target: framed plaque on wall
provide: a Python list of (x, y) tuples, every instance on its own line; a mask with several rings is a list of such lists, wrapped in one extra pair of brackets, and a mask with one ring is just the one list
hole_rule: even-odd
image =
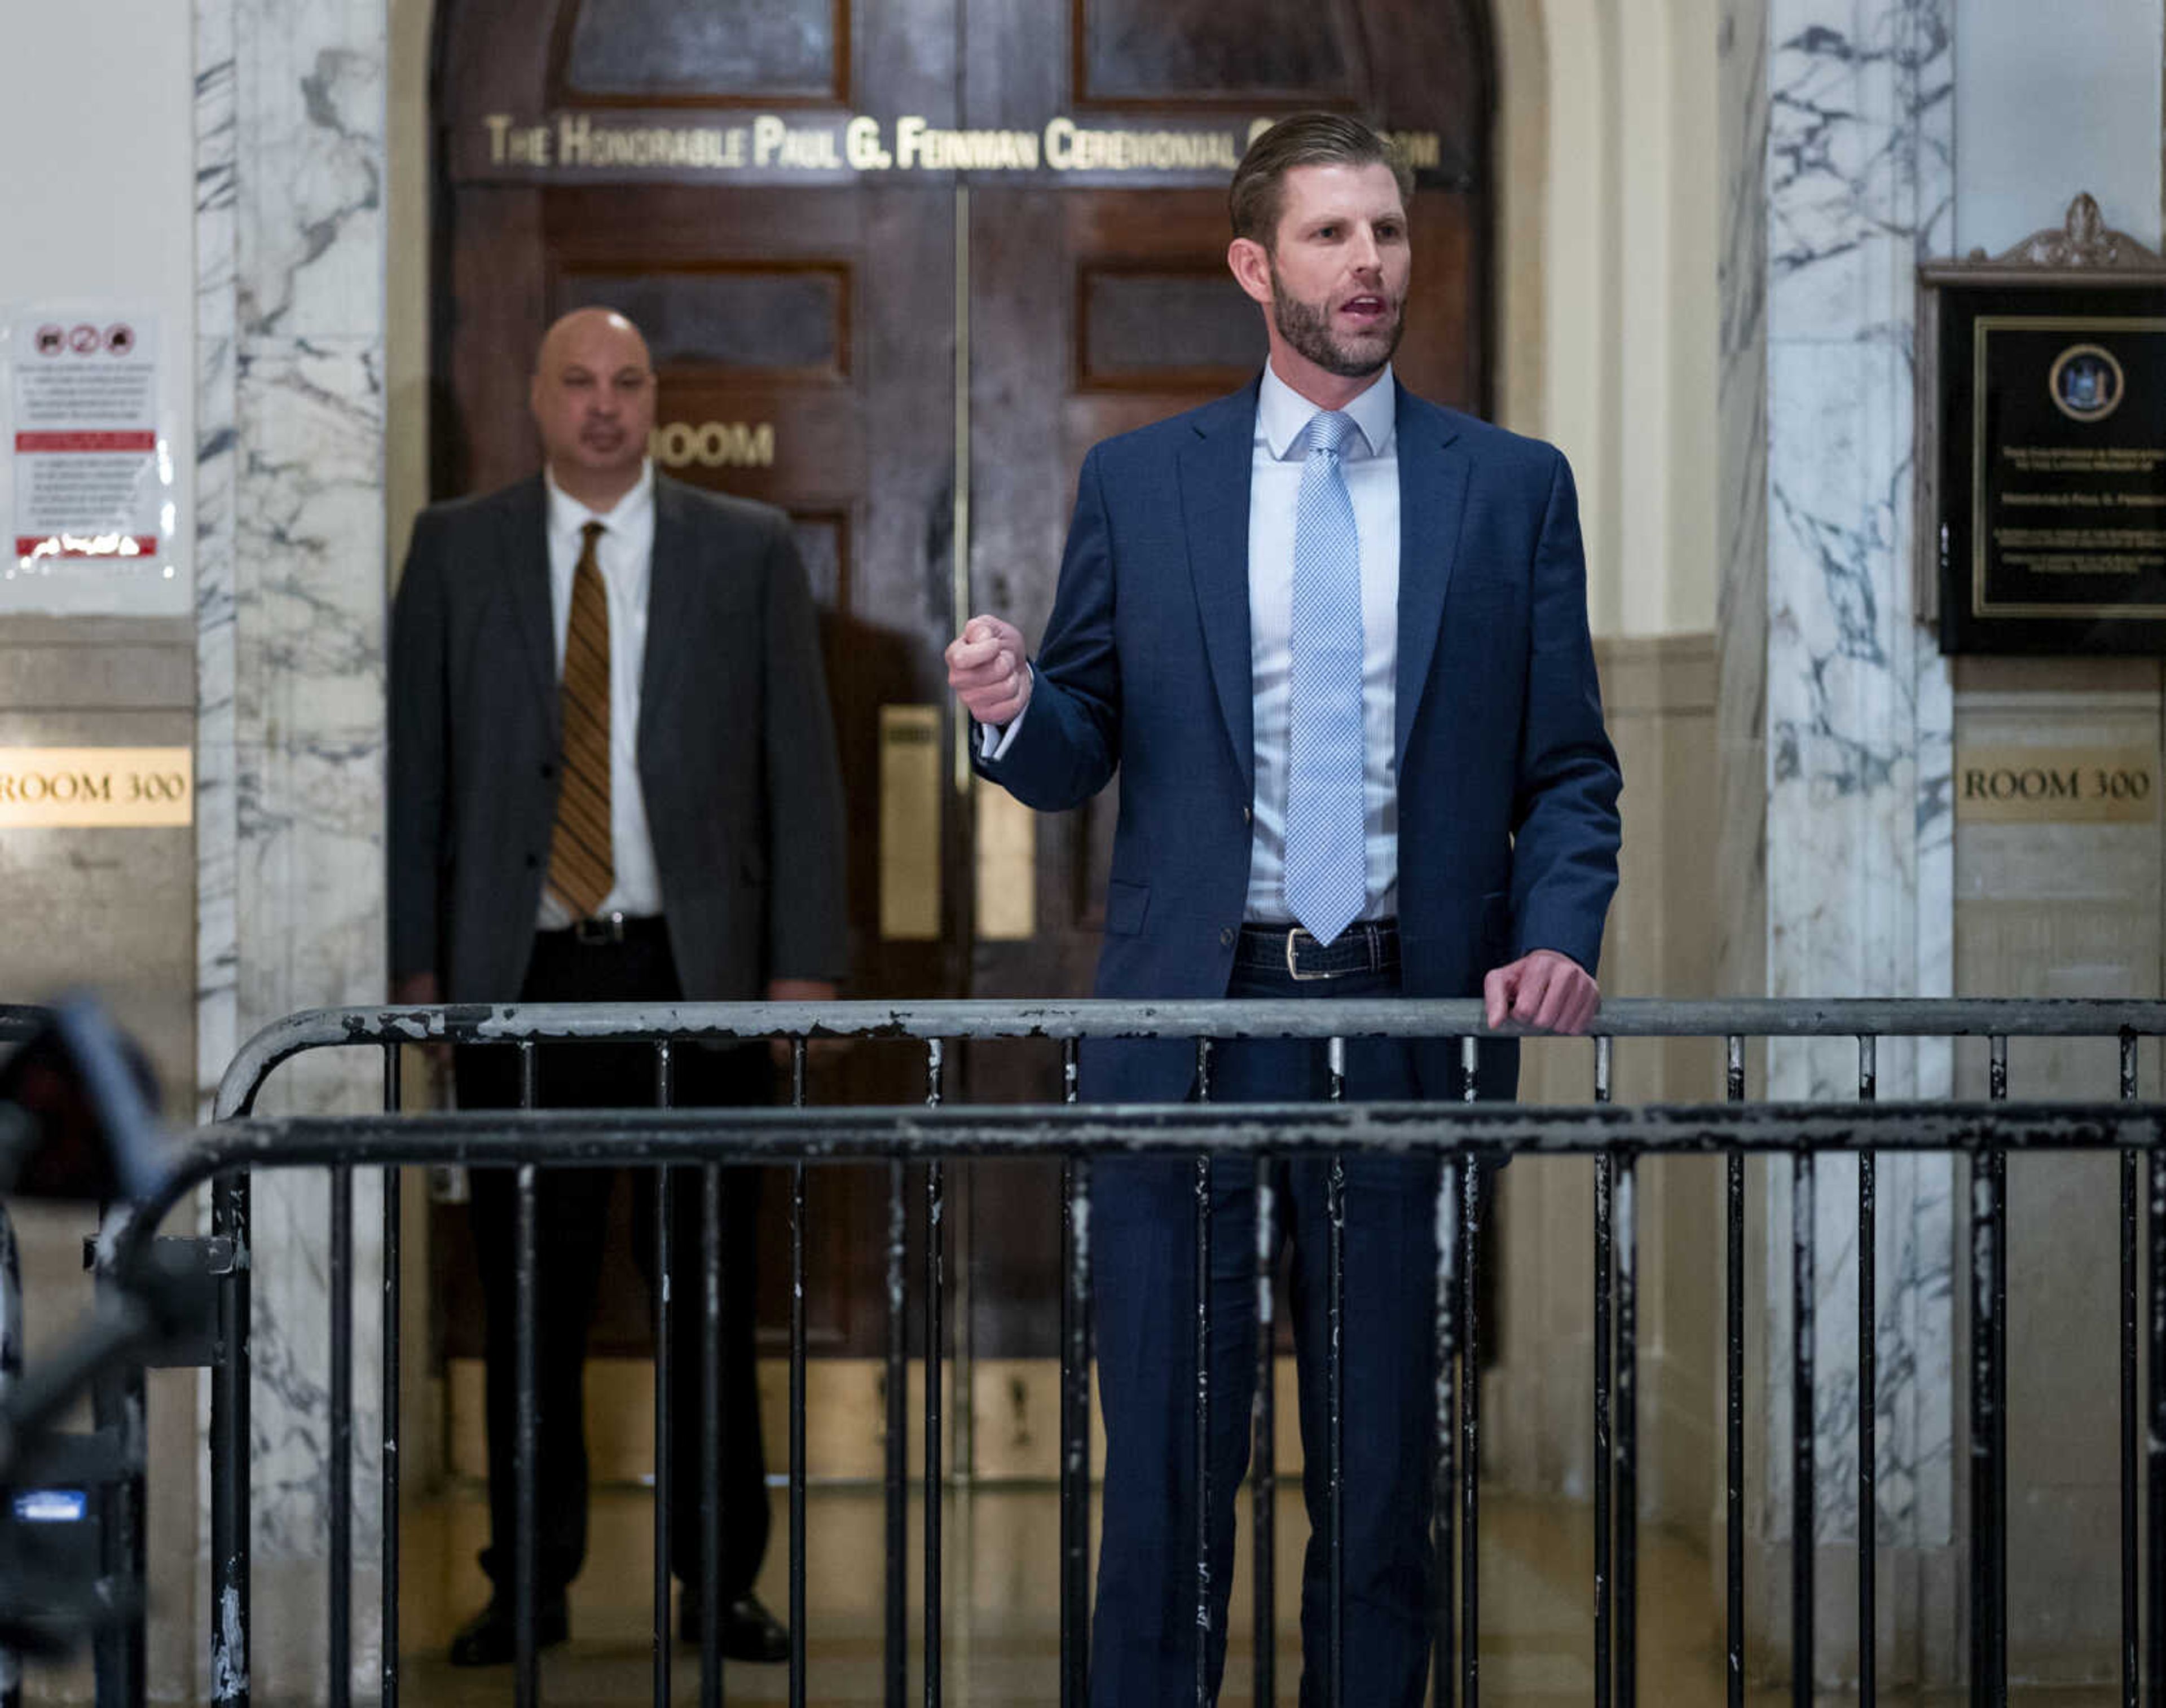
[(2095, 203), (2085, 194), (2071, 205), (2064, 227), (2040, 232), (2002, 257), (1924, 266), (1919, 272), (1919, 611), (1936, 626), (1942, 652), (2063, 654), (2166, 653), (2166, 260), (2103, 225)]

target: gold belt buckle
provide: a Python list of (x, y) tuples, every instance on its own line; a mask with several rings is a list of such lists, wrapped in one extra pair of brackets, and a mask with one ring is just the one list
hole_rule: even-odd
[(1302, 971), (1298, 967), (1296, 947), (1297, 939), (1306, 938), (1313, 943), (1317, 940), (1303, 927), (1295, 925), (1289, 928), (1285, 939), (1286, 946), (1285, 952), (1286, 970), (1289, 976), (1297, 981), (1318, 981), (1335, 976), (1329, 970)]

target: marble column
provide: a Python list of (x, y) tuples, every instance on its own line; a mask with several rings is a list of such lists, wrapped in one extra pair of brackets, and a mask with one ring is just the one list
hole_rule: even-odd
[[(383, 990), (383, 479), (385, 0), (196, 0), (198, 346), (198, 1056), (203, 1105), (236, 1048), (262, 1025), (296, 1008), (378, 1000)], [(258, 1175), (253, 1193), (254, 1684), (259, 1697), (310, 1700), (324, 1693), (329, 1418), (326, 1182), (320, 1174)], [(378, 1199), (372, 1178), (357, 1190), (356, 1676), (374, 1674)], [(274, 1076), (262, 1107), (308, 1113), (371, 1108), (380, 1094), (380, 1064), (372, 1058), (295, 1065)]]
[[(1953, 85), (1952, 0), (1737, 0), (1725, 8), (1723, 94), (1732, 170), (1725, 205), (1722, 401), (1726, 428), (1723, 712), (1726, 801), (1746, 822), (1732, 831), (1734, 915), (1758, 939), (1730, 945), (1732, 986), (1788, 997), (1947, 995), (1952, 976), (1949, 679), (1931, 635), (1912, 616), (1915, 267), (1952, 245)], [(1889, 1158), (1878, 1166), (1876, 1419), (1881, 1679), (1944, 1682), (1959, 1663), (1954, 1551), (1952, 1162)], [(1818, 1669), (1829, 1680), (1855, 1677), (1857, 1425), (1857, 1167), (1832, 1159), (1818, 1166), (1814, 1215)], [(1790, 1511), (1791, 1188), (1788, 1166), (1755, 1171), (1748, 1524), (1755, 1669), (1787, 1668)], [(1845, 1040), (1768, 1050), (1767, 1096), (1842, 1100), (1858, 1095), (1859, 1050)], [(1952, 1069), (1947, 1045), (1888, 1044), (1876, 1064), (1881, 1097), (1945, 1096)]]

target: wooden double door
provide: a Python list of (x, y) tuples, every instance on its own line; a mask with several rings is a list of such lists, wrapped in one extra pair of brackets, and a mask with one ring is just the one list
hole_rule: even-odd
[[(529, 473), (539, 457), (525, 400), (534, 347), (556, 315), (589, 303), (619, 308), (644, 330), (660, 373), (657, 464), (677, 477), (777, 505), (794, 517), (823, 620), (827, 674), (849, 802), (853, 997), (1038, 998), (1088, 992), (1115, 792), (1075, 814), (1036, 821), (971, 786), (940, 655), (969, 610), (1001, 611), (1035, 637), (1049, 611), (1077, 468), (1095, 441), (1239, 388), (1263, 361), (1261, 320), (1226, 272), (1226, 177), (1255, 124), (1308, 106), (1361, 113), (1403, 135), (1420, 170), (1412, 216), (1415, 283), (1398, 373), (1431, 399), (1480, 410), (1488, 368), (1490, 38), (1477, 0), (439, 0), (436, 25), (434, 480), (438, 497), (488, 489)], [(1058, 1192), (1051, 1165), (975, 1164), (953, 1232), (961, 1269), (959, 1342), (985, 1357), (1051, 1356), (1057, 1323)], [(808, 1305), (816, 1351), (869, 1355), (884, 1344), (884, 1179), (815, 1171)], [(869, 1044), (816, 1065), (816, 1101), (912, 1103), (924, 1094), (922, 1052)], [(1057, 1055), (1022, 1044), (969, 1050), (949, 1068), (951, 1096), (1010, 1102), (1057, 1096)], [(597, 1348), (646, 1346), (646, 1302), (628, 1263), (613, 1268)], [(763, 1260), (763, 1333), (779, 1338), (786, 1314), (779, 1226)], [(463, 1261), (440, 1267), (452, 1349), (473, 1336)], [(462, 1244), (457, 1208), (444, 1208), (438, 1249)]]

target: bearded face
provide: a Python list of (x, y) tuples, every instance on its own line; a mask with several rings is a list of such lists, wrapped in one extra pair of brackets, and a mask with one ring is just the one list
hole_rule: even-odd
[(1365, 378), (1377, 373), (1392, 358), (1403, 331), (1404, 296), (1355, 283), (1311, 301), (1296, 293), (1274, 256), (1271, 265), (1271, 312), (1279, 336), (1299, 355), (1328, 373), (1344, 378)]

